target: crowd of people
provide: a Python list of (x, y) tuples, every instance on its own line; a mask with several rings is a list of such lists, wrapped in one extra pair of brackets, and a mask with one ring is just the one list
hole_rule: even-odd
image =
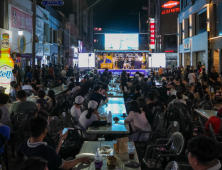
[[(16, 147), (16, 154), (18, 158), (28, 157), (28, 159), (23, 162), (20, 169), (25, 170), (37, 169), (40, 170), (71, 169), (80, 163), (85, 164), (90, 164), (91, 160), (87, 157), (83, 157), (79, 159), (67, 158), (76, 156), (76, 148), (67, 149), (72, 153), (67, 155), (67, 150), (61, 149), (63, 144), (71, 135), (69, 129), (65, 132), (61, 129), (55, 133), (51, 133), (50, 122), (57, 119), (64, 117), (64, 110), (71, 118), (71, 127), (81, 129), (83, 139), (87, 141), (97, 141), (100, 135), (94, 134), (88, 134), (87, 130), (89, 126), (103, 126), (110, 125), (110, 122), (104, 121), (100, 115), (104, 114), (97, 111), (101, 104), (106, 102), (109, 94), (109, 85), (114, 76), (107, 68), (100, 76), (95, 69), (90, 75), (86, 74), (80, 79), (80, 74), (71, 67), (60, 70), (56, 65), (54, 69), (52, 65), (46, 66), (43, 65), (42, 68), (38, 67), (36, 75), (32, 76), (30, 68), (27, 68), (27, 73), (24, 82), (22, 86), (17, 80), (18, 71), (14, 68), (11, 84), (11, 91), (10, 96), (0, 92), (0, 108), (1, 112), (0, 117), (0, 134), (4, 135), (6, 140), (10, 140), (10, 130), (14, 130), (13, 125), (15, 118), (19, 113), (27, 111), (34, 110), (34, 114), (26, 121), (25, 126), (28, 130), (28, 137), (24, 137), (24, 141), (19, 143)], [(145, 131), (152, 132), (152, 128), (156, 122), (156, 117), (166, 120), (165, 118), (171, 114), (170, 110), (177, 105), (186, 109), (188, 113), (192, 117), (194, 113), (194, 108), (202, 108), (206, 110), (214, 110), (215, 98), (208, 89), (206, 83), (200, 82), (193, 71), (185, 72), (186, 78), (182, 78), (179, 68), (175, 74), (169, 75), (161, 69), (161, 74), (156, 75), (152, 72), (148, 77), (137, 72), (133, 78), (124, 70), (114, 81), (120, 85), (116, 87), (122, 91), (127, 114), (124, 123), (130, 124), (130, 133), (126, 135), (120, 135), (120, 137), (128, 137), (130, 141), (148, 141), (150, 137), (149, 132), (139, 135), (141, 131)], [(195, 170), (207, 170), (205, 169), (217, 170), (221, 169), (220, 158), (221, 147), (219, 143), (210, 136), (210, 126), (212, 126), (215, 134), (220, 136), (222, 129), (222, 109), (218, 109), (217, 115), (210, 117), (204, 126), (206, 133), (199, 135), (190, 134), (185, 137), (188, 160), (191, 167)], [(55, 84), (55, 80), (60, 83), (57, 85), (67, 84), (67, 89), (60, 96), (64, 97), (63, 104), (59, 106), (60, 99), (55, 94), (53, 90), (44, 90), (49, 86), (49, 82)], [(214, 66), (208, 80), (213, 83), (215, 89), (217, 85), (217, 75), (216, 75)], [(38, 99), (34, 102), (27, 100), (28, 96), (32, 96), (32, 94), (38, 95)], [(116, 135), (105, 136), (106, 140), (111, 140), (116, 139)], [(11, 101), (10, 110), (5, 106)], [(161, 125), (166, 132), (166, 127), (165, 123)], [(176, 92), (173, 94), (167, 94), (172, 90)], [(204, 69), (200, 73), (204, 76)], [(62, 109), (62, 113), (57, 111)], [(71, 105), (68, 104), (71, 100)], [(0, 151), (3, 152), (2, 147)]]

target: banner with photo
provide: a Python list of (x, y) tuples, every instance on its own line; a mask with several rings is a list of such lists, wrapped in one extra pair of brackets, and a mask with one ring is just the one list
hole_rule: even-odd
[(137, 52), (122, 53), (124, 52), (105, 53), (98, 53), (97, 58), (97, 63), (98, 69), (102, 69), (106, 68), (111, 69), (140, 69), (145, 68), (146, 63), (147, 65), (146, 57), (146, 53)]

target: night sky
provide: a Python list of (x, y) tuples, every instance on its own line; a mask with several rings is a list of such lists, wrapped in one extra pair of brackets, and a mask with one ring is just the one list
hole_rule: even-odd
[[(94, 9), (94, 26), (97, 27), (101, 27), (103, 28), (103, 32), (112, 32), (114, 33), (118, 31), (137, 33), (138, 33), (139, 29), (138, 24), (139, 26), (139, 22), (138, 18), (139, 18), (138, 12), (140, 11), (144, 2), (144, 0), (101, 0), (101, 1)], [(90, 0), (95, 2), (97, 0)], [(137, 13), (138, 14), (131, 14), (133, 13)]]

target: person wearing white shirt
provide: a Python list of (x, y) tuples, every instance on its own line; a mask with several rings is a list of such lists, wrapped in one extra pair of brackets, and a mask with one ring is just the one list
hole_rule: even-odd
[[(17, 83), (17, 78), (16, 78), (18, 74), (18, 71), (15, 69), (13, 69), (12, 72), (13, 74), (11, 78), (11, 82), (14, 81)], [(10, 93), (11, 93), (13, 89), (10, 85)]]
[(61, 72), (61, 76), (64, 77), (66, 77), (66, 71), (63, 69)]
[(188, 75), (189, 80), (189, 84), (192, 86), (196, 85), (195, 84), (196, 77), (192, 69), (191, 71)]
[[(151, 131), (151, 127), (146, 117), (145, 112), (142, 112), (138, 105), (137, 101), (131, 101), (130, 106), (130, 112), (128, 116), (127, 117), (124, 122), (126, 123), (130, 123), (132, 128), (133, 134), (129, 135), (128, 137), (130, 141), (133, 140), (135, 140), (134, 141), (138, 139), (139, 131)], [(139, 140), (145, 140), (149, 138), (149, 134), (143, 134), (140, 138)]]
[(88, 104), (88, 110), (85, 110), (81, 115), (79, 119), (79, 123), (78, 126), (82, 129), (83, 133), (83, 136), (89, 140), (94, 140), (96, 138), (96, 134), (87, 134), (86, 131), (89, 126), (95, 121), (98, 121), (99, 119), (98, 113), (97, 110), (98, 103), (95, 101), (91, 100)]
[(77, 83), (76, 81), (75, 86), (72, 90), (71, 93), (74, 93), (78, 90), (82, 88), (79, 86), (80, 84), (78, 81)]
[(79, 121), (79, 119), (82, 113), (81, 112), (80, 108), (82, 105), (84, 101), (84, 98), (81, 96), (77, 96), (75, 99), (74, 105), (72, 106), (71, 110), (71, 114), (75, 121)]
[(25, 80), (24, 83), (24, 87), (23, 85), (22, 90), (30, 90), (34, 92), (35, 94), (36, 92), (31, 85), (30, 85), (28, 80)]

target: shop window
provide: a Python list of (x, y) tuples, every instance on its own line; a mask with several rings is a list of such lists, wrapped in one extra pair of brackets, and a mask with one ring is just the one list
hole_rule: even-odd
[(49, 42), (50, 36), (49, 24), (44, 24), (44, 32), (45, 42)]
[(222, 36), (222, 9), (221, 11), (222, 7), (222, 2), (221, 2), (217, 4), (216, 7), (216, 26), (217, 24), (216, 29), (216, 36)]
[(199, 34), (207, 31), (207, 10), (206, 8), (204, 9), (200, 12), (196, 14), (196, 34)]

